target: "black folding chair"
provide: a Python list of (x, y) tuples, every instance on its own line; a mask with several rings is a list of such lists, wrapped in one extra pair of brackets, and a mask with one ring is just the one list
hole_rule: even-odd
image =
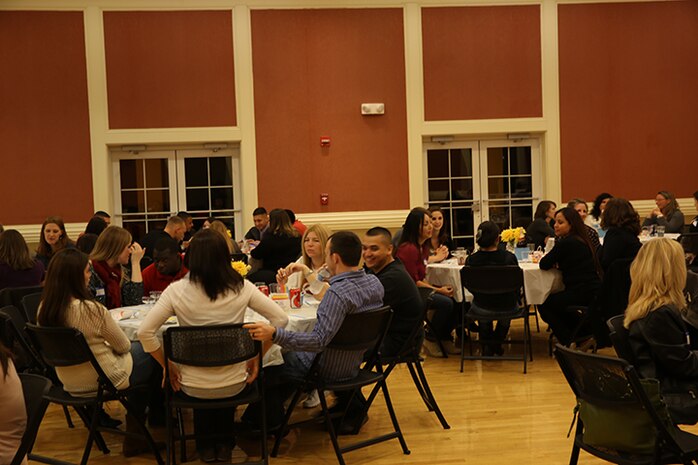
[[(522, 319), (524, 323), (524, 332), (522, 340), (507, 340), (505, 344), (523, 344), (523, 351), (521, 356), (498, 356), (482, 355), (473, 355), (472, 338), (469, 337), (469, 356), (462, 349), (461, 354), (460, 371), (463, 372), (464, 360), (523, 360), (523, 373), (527, 373), (527, 363), (530, 358), (532, 362), (531, 337), (529, 322), (530, 312), (521, 297), (524, 283), (522, 269), (518, 266), (480, 266), (476, 267), (466, 266), (461, 269), (461, 279), (463, 286), (474, 295), (492, 296), (503, 295), (515, 295), (519, 297), (514, 305), (503, 308), (485, 308), (472, 303), (468, 311), (463, 313), (462, 324), (463, 332), (467, 327), (468, 321), (477, 321), (492, 322), (496, 321)], [(480, 345), (501, 342), (482, 339), (482, 331), (480, 331)]]
[[(105, 401), (118, 400), (129, 413), (132, 409), (126, 397), (132, 390), (147, 390), (149, 386), (132, 386), (125, 390), (118, 390), (104, 372), (94, 356), (81, 332), (75, 328), (53, 327), (41, 327), (27, 323), (26, 331), (32, 344), (38, 351), (45, 364), (53, 368), (73, 366), (90, 363), (97, 374), (98, 388), (94, 395), (86, 397), (76, 397), (71, 395), (61, 387), (54, 385), (46, 396), (47, 400), (65, 406), (72, 406), (90, 428), (80, 464), (85, 465), (88, 461), (93, 441), (97, 443), (98, 447), (105, 453), (110, 453), (99, 432), (105, 431), (117, 434), (145, 439), (150, 446), (159, 465), (164, 463), (150, 434), (139, 415), (132, 415), (142, 434), (138, 434), (99, 425), (99, 413)], [(47, 463), (65, 465), (65, 462), (49, 457), (30, 455), (31, 460)]]
[(10, 465), (20, 465), (27, 454), (32, 450), (41, 422), (43, 418), (49, 402), (44, 396), (47, 394), (51, 386), (51, 381), (48, 379), (39, 375), (20, 373), (19, 377), (22, 383), (22, 387), (27, 417), (26, 428), (19, 447)]
[[(694, 463), (698, 460), (698, 436), (681, 430), (670, 423), (664, 406), (657, 407), (649, 398), (635, 369), (624, 360), (616, 358), (574, 351), (556, 343), (554, 354), (566, 379), (579, 402), (584, 402), (596, 409), (625, 412), (626, 418), (630, 413), (649, 416), (647, 420), (653, 427), (650, 431), (627, 431), (628, 435), (638, 441), (640, 437), (655, 433), (653, 453), (621, 450), (598, 444), (591, 445), (588, 438), (595, 433), (594, 428), (604, 427), (604, 431), (608, 430), (609, 425), (587, 425), (578, 415), (573, 447), (570, 459), (570, 465), (577, 465), (580, 450), (584, 450), (590, 454), (609, 462), (624, 465), (665, 464), (681, 463), (685, 464)], [(617, 428), (626, 429), (630, 427), (622, 418)]]
[[(444, 429), (450, 429), (450, 426), (443, 415), (431, 390), (421, 363), (424, 360), (419, 356), (422, 339), (424, 323), (422, 318), (415, 326), (406, 340), (402, 347), (395, 355), (387, 357), (384, 354), (380, 353), (376, 361), (386, 366), (384, 369), (383, 374), (386, 379), (398, 364), (405, 364), (409, 371), (415, 386), (429, 411), (435, 413), (439, 421)], [(369, 409), (380, 389), (380, 385), (376, 384), (367, 399), (367, 404), (366, 409)], [(422, 308), (424, 313), (429, 306), (430, 295)]]
[[(345, 465), (343, 453), (355, 450), (396, 438), (399, 440), (404, 454), (410, 453), (405, 442), (394, 411), (381, 365), (375, 362), (375, 358), (390, 321), (392, 313), (389, 307), (383, 307), (374, 311), (349, 314), (345, 318), (339, 330), (323, 352), (319, 353), (315, 358), (306, 377), (296, 391), (288, 408), (283, 422), (279, 431), (283, 432), (288, 426), (296, 426), (311, 420), (289, 425), (291, 415), (303, 392), (308, 392), (317, 389), (326, 426), (339, 463)], [(358, 392), (362, 387), (378, 383), (380, 385), (392, 423), (394, 431), (380, 436), (362, 441), (343, 447), (339, 445), (332, 419), (338, 417), (344, 418), (346, 411), (335, 416), (330, 413), (324, 393), (325, 390), (337, 392), (344, 391)], [(343, 381), (325, 380), (320, 371), (320, 362), (324, 353), (329, 350), (336, 351), (368, 351), (367, 362), (356, 377)], [(283, 434), (278, 434), (271, 455), (276, 458)], [(362, 414), (367, 414), (365, 405)], [(370, 367), (376, 367), (374, 372)]]
[[(218, 409), (259, 402), (261, 406), (262, 432), (260, 436), (261, 460), (244, 462), (250, 464), (268, 464), (268, 458), (264, 388), (264, 375), (262, 367), (262, 346), (260, 342), (252, 340), (247, 329), (238, 324), (204, 326), (184, 326), (168, 328), (164, 335), (164, 348), (166, 360), (182, 365), (200, 367), (219, 367), (239, 364), (256, 357), (259, 364), (259, 373), (257, 379), (236, 396), (217, 399), (200, 399), (183, 395), (182, 391), (174, 392), (169, 382), (169, 362), (166, 366), (166, 400), (169, 412), (173, 407), (177, 415), (182, 462), (186, 461), (186, 440), (196, 436), (192, 434), (186, 435), (181, 409), (185, 408), (200, 409)], [(176, 462), (173, 444), (175, 440), (171, 416), (167, 414), (167, 463)], [(231, 416), (230, 421), (235, 421)]]
[(26, 295), (42, 292), (43, 288), (42, 286), (30, 286), (26, 287), (7, 288), (0, 290), (0, 307), (12, 305), (19, 309), (22, 309), (22, 298)]
[(30, 323), (36, 324), (37, 320), (38, 309), (41, 302), (42, 296), (42, 292), (25, 295), (22, 299), (22, 308), (23, 308), (27, 318), (27, 321)]

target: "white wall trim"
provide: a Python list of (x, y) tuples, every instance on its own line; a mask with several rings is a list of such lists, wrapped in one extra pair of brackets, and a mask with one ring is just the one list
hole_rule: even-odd
[(405, 210), (359, 211), (347, 212), (319, 213), (297, 213), (296, 215), (305, 225), (322, 224), (334, 231), (343, 230), (366, 230), (375, 226), (380, 226), (392, 229), (401, 227), (409, 211)]

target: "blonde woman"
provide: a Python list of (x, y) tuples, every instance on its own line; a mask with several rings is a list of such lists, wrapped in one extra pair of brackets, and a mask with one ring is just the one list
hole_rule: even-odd
[(302, 288), (307, 282), (314, 292), (315, 297), (321, 300), (329, 286), (327, 282), (322, 283), (321, 289), (316, 289), (315, 283), (318, 278), (318, 273), (324, 268), (325, 262), (325, 249), (327, 241), (331, 233), (328, 228), (320, 224), (316, 224), (309, 227), (302, 236), (302, 256), (295, 262), (290, 264), (284, 268), (280, 268), (277, 273), (276, 279), (278, 284), (285, 285), (291, 288)]
[(209, 228), (221, 234), (224, 238), (227, 244), (230, 255), (234, 254), (242, 253), (237, 243), (231, 238), (229, 230), (223, 222), (219, 220), (215, 220), (210, 223)]
[(635, 357), (634, 365), (642, 377), (659, 379), (663, 396), (675, 423), (694, 424), (698, 421), (698, 404), (693, 393), (698, 393), (698, 354), (690, 349), (687, 330), (680, 313), (686, 306), (683, 290), (686, 284), (687, 274), (683, 250), (678, 242), (664, 238), (657, 238), (642, 246), (630, 269), (632, 283), (624, 323), (629, 330), (629, 341)]
[[(132, 241), (132, 235), (123, 228), (116, 226), (109, 226), (99, 237), (90, 256), (92, 273), (89, 283), (89, 289), (95, 299), (110, 309), (124, 306), (137, 305), (142, 302), (143, 286), (140, 262), (144, 255), (144, 251), (138, 243)], [(125, 267), (130, 262), (131, 266), (130, 275)]]

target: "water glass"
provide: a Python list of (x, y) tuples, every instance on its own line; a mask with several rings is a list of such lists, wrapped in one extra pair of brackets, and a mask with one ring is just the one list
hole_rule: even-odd
[(664, 237), (665, 233), (665, 226), (661, 225), (656, 225), (655, 227), (656, 235), (659, 237)]

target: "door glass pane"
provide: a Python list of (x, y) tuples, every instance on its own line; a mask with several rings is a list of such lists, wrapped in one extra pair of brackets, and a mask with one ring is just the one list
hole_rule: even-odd
[(522, 176), (518, 177), (514, 177), (510, 178), (511, 188), (511, 197), (532, 197), (532, 181), (531, 176)]
[(453, 237), (462, 236), (473, 236), (474, 229), (473, 220), (473, 213), (470, 207), (464, 208), (453, 208), (452, 212), (453, 214)]
[(169, 186), (168, 167), (168, 163), (167, 159), (145, 159), (146, 183), (146, 188), (156, 188), (167, 187)]
[(167, 221), (164, 219), (154, 219), (156, 220), (151, 220), (147, 222), (148, 226), (148, 230), (151, 231), (155, 229), (163, 229), (166, 225)]
[[(185, 182), (187, 187), (202, 186), (208, 186), (208, 177), (207, 158), (185, 158)], [(187, 206), (188, 209), (194, 209), (188, 206)]]
[(487, 149), (487, 170), (489, 176), (498, 175), (506, 175), (509, 173), (508, 166), (507, 147), (495, 147)]
[(146, 234), (146, 225), (144, 221), (129, 221), (124, 219), (123, 223), (123, 227), (130, 233), (134, 241), (137, 242), (141, 240)]
[(448, 159), (448, 149), (438, 149), (436, 150), (428, 150), (427, 153), (427, 174), (428, 178), (434, 178), (447, 177), (449, 176)]
[(523, 174), (529, 175), (532, 173), (531, 154), (531, 146), (526, 146), (524, 147), (513, 147), (509, 148), (511, 173), (512, 175)]
[(440, 180), (438, 181), (428, 181), (429, 189), (429, 201), (440, 201), (449, 200), (449, 180)]
[(511, 209), (512, 227), (520, 227), (527, 228), (532, 221), (533, 214), (532, 205), (522, 205), (520, 206), (512, 206)]
[(504, 205), (491, 205), (489, 208), (489, 220), (497, 224), (500, 229), (505, 229), (509, 227), (509, 211), (508, 206)]
[(145, 212), (145, 199), (143, 191), (122, 191), (121, 195), (122, 213), (132, 213)]
[(146, 192), (147, 204), (147, 212), (171, 212), (170, 203), (169, 190), (165, 190), (161, 189), (155, 190), (148, 189)]
[(230, 186), (233, 184), (232, 179), (232, 159), (229, 157), (209, 157), (210, 183), (211, 186)]
[(456, 149), (450, 150), (451, 172), (451, 177), (472, 177), (472, 157), (470, 149)]
[(473, 198), (472, 179), (455, 179), (451, 181), (451, 200), (455, 201), (460, 200), (472, 200)]
[(495, 199), (508, 198), (509, 192), (508, 179), (504, 177), (497, 178), (488, 178), (488, 194), (490, 199)]
[(195, 211), (210, 210), (211, 208), (209, 202), (209, 192), (207, 188), (199, 189), (191, 189), (187, 188), (186, 191), (187, 211)]
[(120, 188), (125, 189), (144, 188), (143, 179), (143, 173), (142, 160), (120, 160)]
[(232, 188), (211, 188), (211, 209), (216, 210), (228, 210), (233, 208), (233, 193)]

